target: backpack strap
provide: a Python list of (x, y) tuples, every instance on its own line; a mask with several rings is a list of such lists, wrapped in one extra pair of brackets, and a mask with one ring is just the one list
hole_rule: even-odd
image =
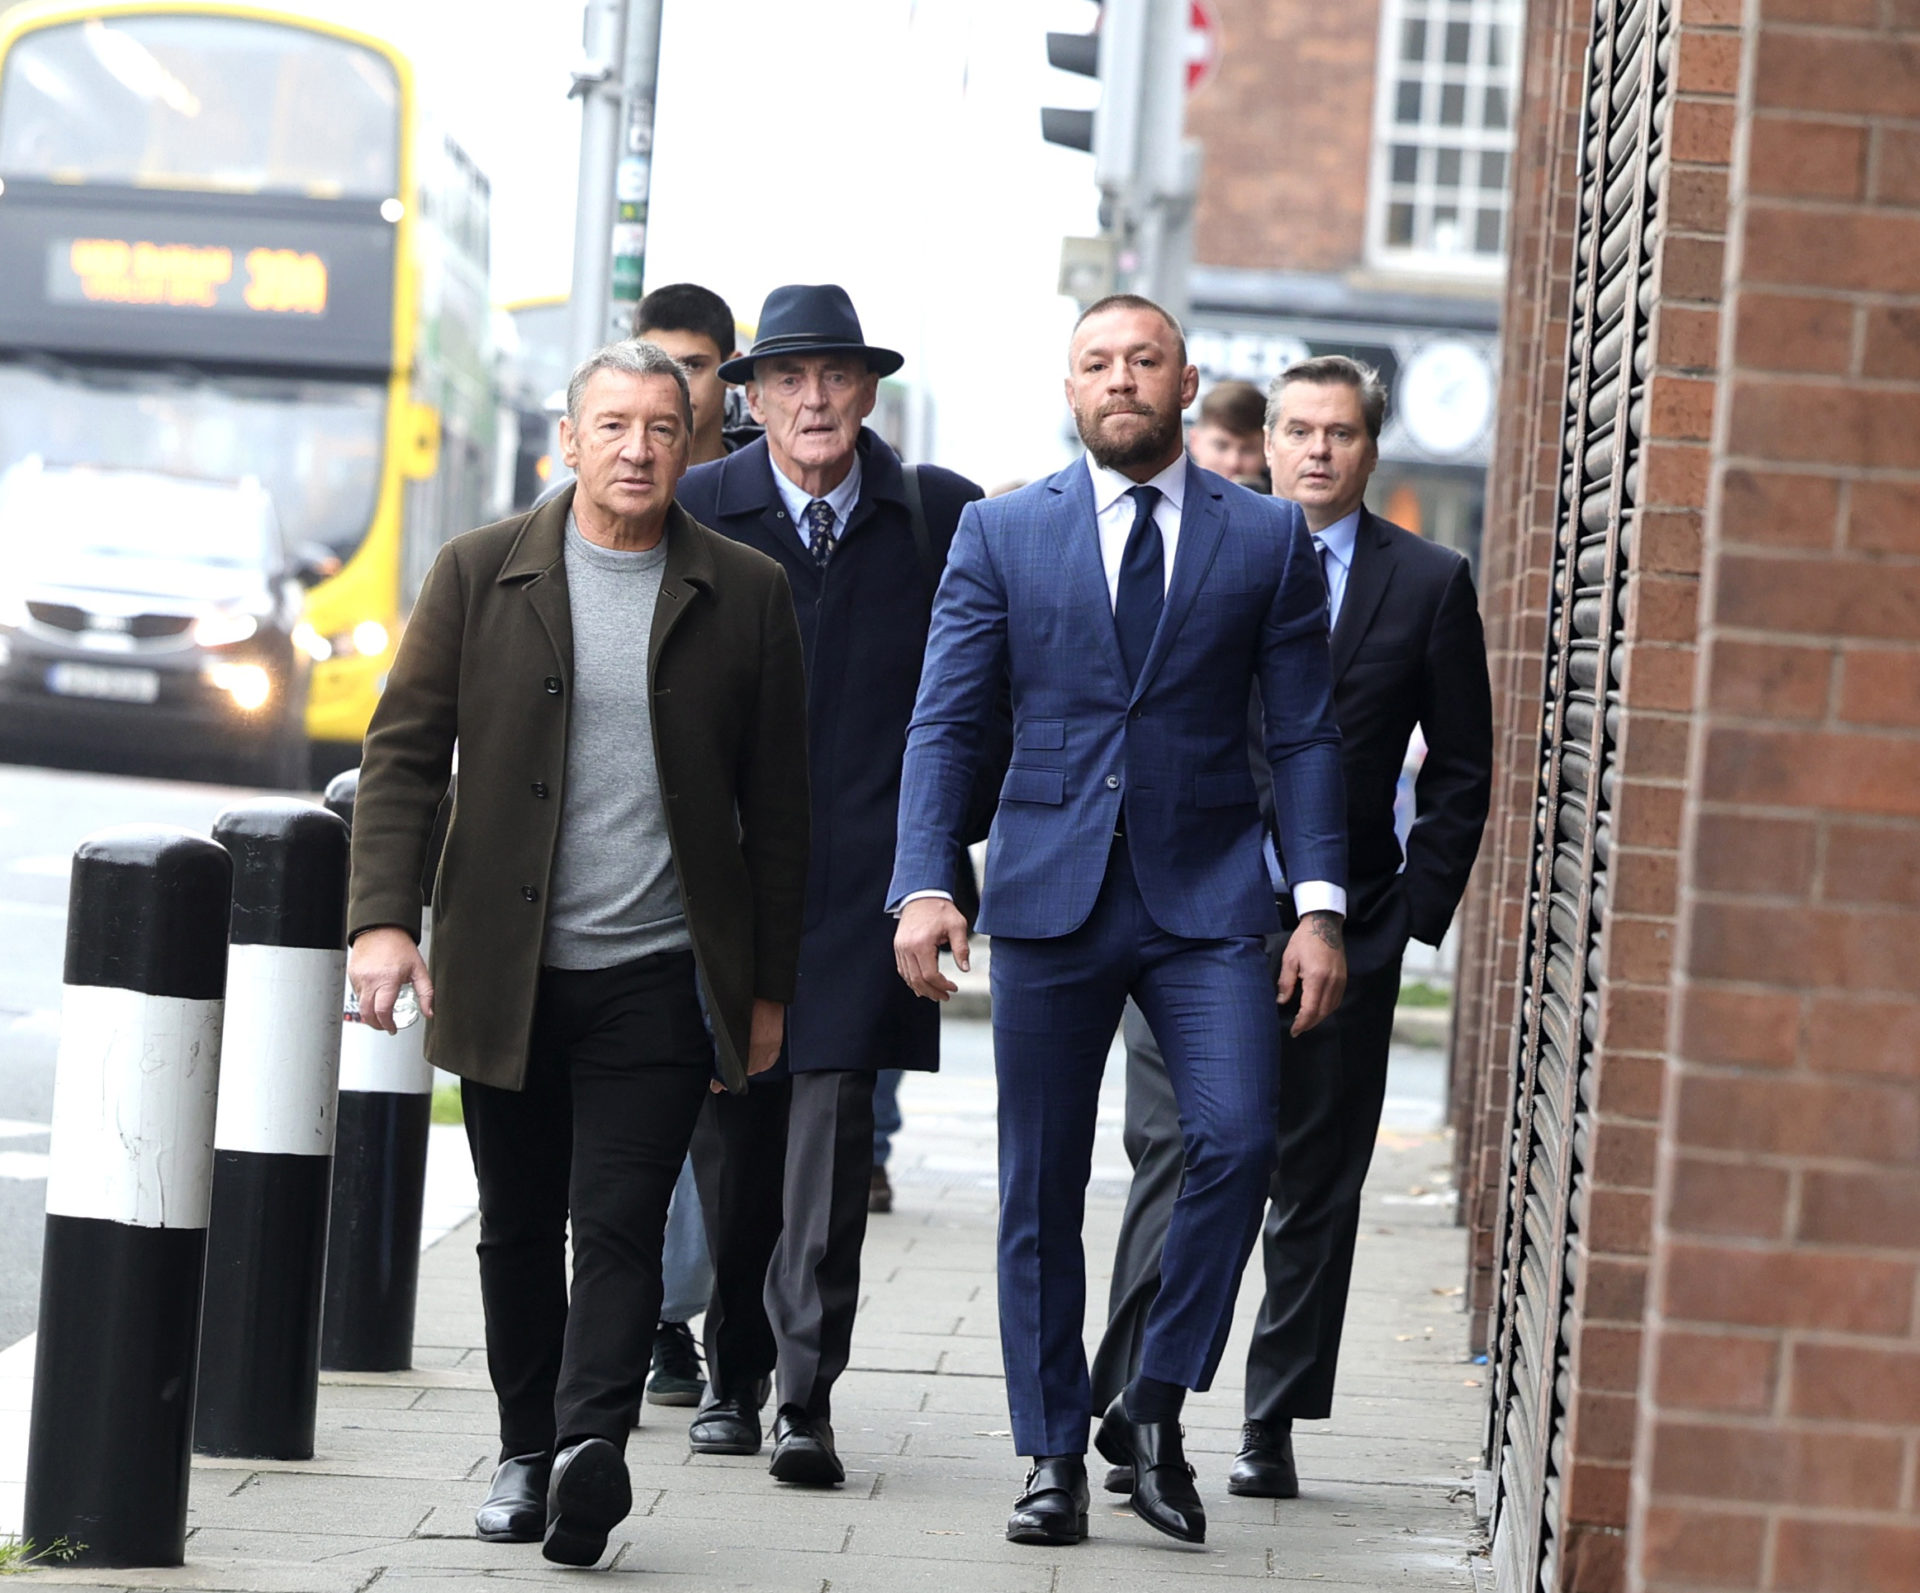
[(917, 551), (931, 588), (936, 590), (944, 570), (944, 560), (936, 560), (926, 514), (917, 465), (902, 464), (903, 484), (907, 502), (911, 530)]

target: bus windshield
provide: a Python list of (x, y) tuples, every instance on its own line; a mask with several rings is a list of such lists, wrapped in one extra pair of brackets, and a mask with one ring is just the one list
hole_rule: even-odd
[(368, 48), (305, 29), (232, 17), (155, 13), (50, 26), (21, 35), (7, 57), (0, 85), (0, 176), (338, 198), (381, 199), (398, 194), (399, 86), (392, 64)]
[(50, 471), (74, 464), (228, 480), (256, 477), (270, 495), (287, 547), (314, 544), (345, 560), (356, 551), (370, 527), (379, 494), (387, 392), (380, 384), (176, 376), (150, 371), (112, 371), (10, 362), (0, 365), (0, 472), (35, 457)]

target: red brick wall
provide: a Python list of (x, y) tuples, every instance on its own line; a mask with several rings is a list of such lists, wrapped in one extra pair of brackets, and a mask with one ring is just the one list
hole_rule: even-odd
[(1920, 10), (1895, 0), (1749, 0), (1725, 284), (1726, 325), (1704, 557), (1706, 594), (1685, 823), (1679, 961), (1659, 1143), (1660, 1173), (1633, 1496), (1632, 1587), (1651, 1593), (1713, 1588), (1909, 1593), (1920, 1586), (1920, 210)]
[(1210, 266), (1319, 271), (1351, 269), (1363, 263), (1379, 15), (1377, 0), (1347, 0), (1332, 6), (1308, 0), (1210, 0), (1221, 28), (1221, 55), (1215, 76), (1188, 104), (1188, 133), (1205, 141), (1206, 161), (1195, 223), (1196, 259)]

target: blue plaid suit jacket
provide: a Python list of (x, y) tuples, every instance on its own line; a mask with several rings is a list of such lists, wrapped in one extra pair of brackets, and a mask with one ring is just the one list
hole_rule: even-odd
[(998, 689), (1011, 685), (1015, 746), (993, 824), (978, 929), (990, 935), (1049, 939), (1074, 932), (1094, 908), (1121, 813), (1140, 896), (1163, 932), (1200, 939), (1270, 933), (1280, 926), (1262, 856), (1262, 826), (1248, 754), (1249, 689), (1259, 686), (1282, 845), (1293, 878), (1346, 884), (1345, 803), (1325, 619), (1325, 588), (1299, 506), (1254, 494), (1190, 463), (1171, 583), (1160, 623), (1137, 685), (1126, 684), (1100, 552), (1092, 486), (1083, 460), (1049, 479), (964, 509), (938, 592), (905, 759), (890, 909), (916, 890), (946, 888), (959, 861), (961, 822)]

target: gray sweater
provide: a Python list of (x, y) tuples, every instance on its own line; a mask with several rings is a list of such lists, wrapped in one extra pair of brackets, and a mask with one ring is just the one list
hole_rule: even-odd
[(601, 969), (690, 944), (671, 853), (655, 755), (647, 680), (649, 641), (666, 559), (665, 541), (645, 552), (616, 551), (586, 541), (569, 515), (564, 556), (574, 643), (573, 679), (561, 821), (550, 889), (544, 964), (561, 969)]

